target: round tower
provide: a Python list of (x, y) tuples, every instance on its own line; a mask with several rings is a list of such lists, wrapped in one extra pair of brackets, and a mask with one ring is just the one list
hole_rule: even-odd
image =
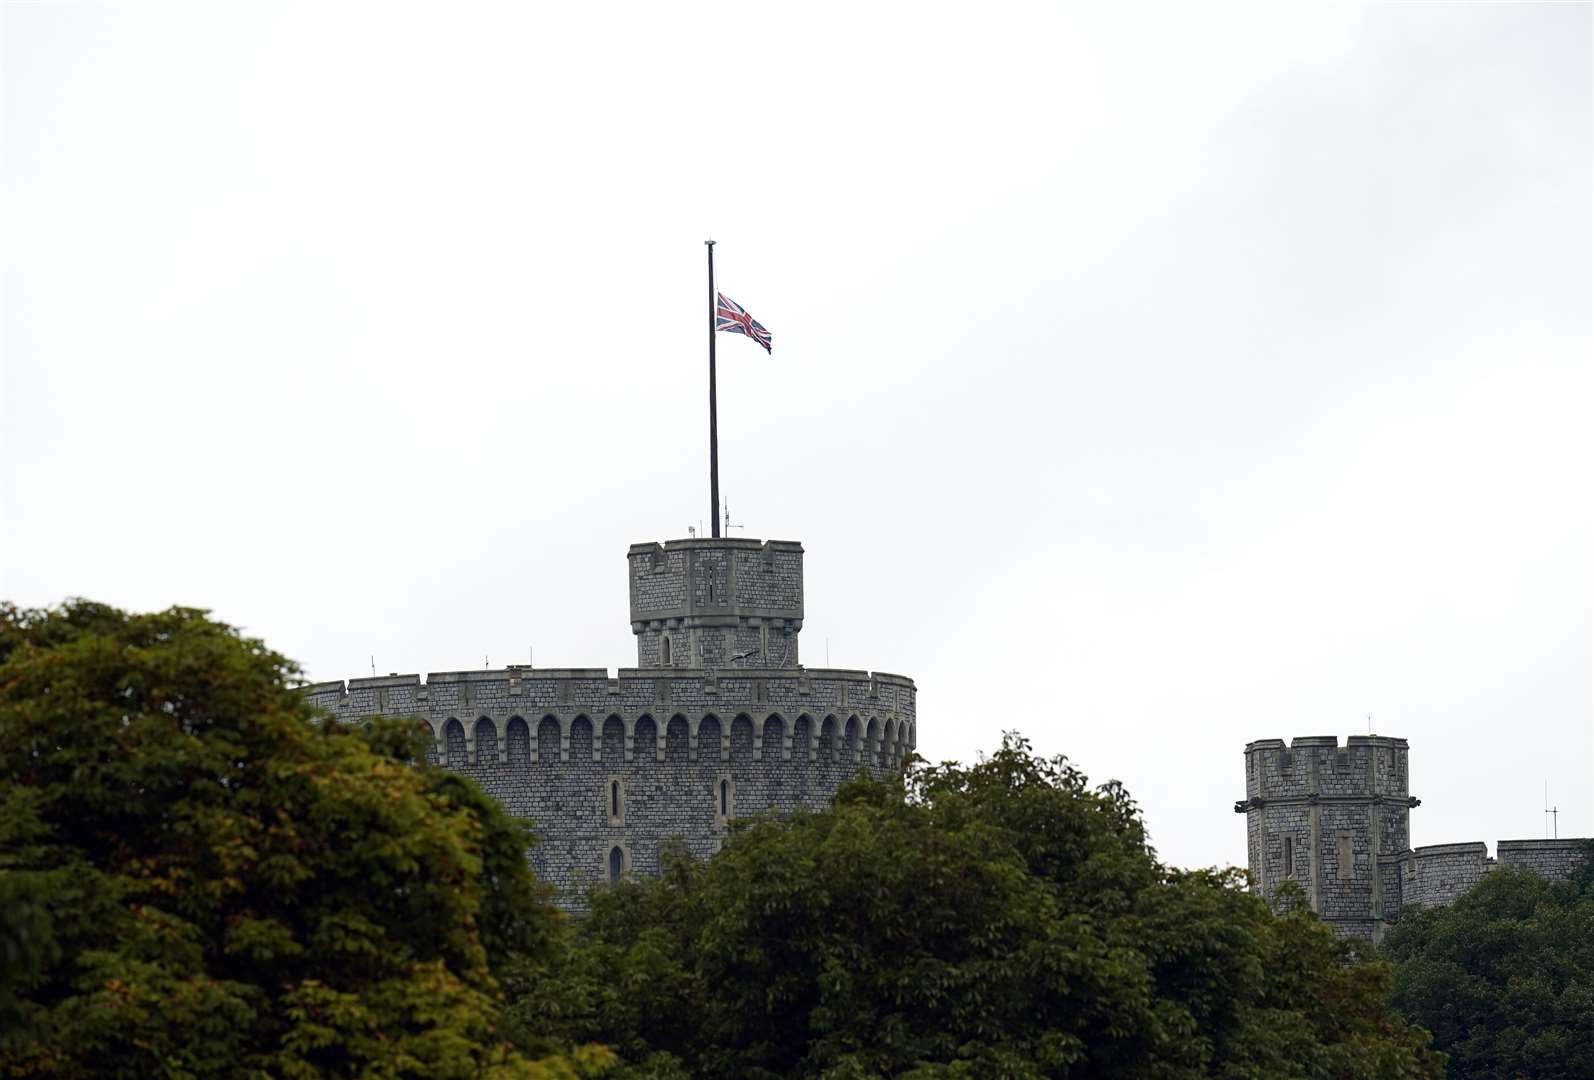
[(1376, 941), (1398, 914), (1400, 899), (1399, 855), (1409, 849), (1409, 811), (1421, 802), (1408, 794), (1408, 743), (1400, 737), (1350, 736), (1342, 747), (1335, 736), (1295, 737), (1288, 746), (1280, 739), (1255, 740), (1245, 747), (1246, 798), (1235, 803), (1235, 811), (1246, 815), (1248, 859), (1252, 888), (1276, 906), (1284, 902), (1280, 892), (1286, 882), (1296, 882), (1304, 901), (1340, 935)]
[(374, 714), (414, 716), (426, 724), (432, 738), (429, 760), (470, 777), (514, 815), (532, 820), (541, 840), (531, 855), (539, 875), (557, 888), (557, 902), (571, 912), (584, 909), (588, 887), (660, 870), (663, 845), (677, 839), (700, 857), (716, 852), (736, 817), (824, 808), (839, 787), (860, 771), (881, 775), (896, 771), (916, 745), (916, 687), (910, 678), (877, 671), (805, 668), (799, 665), (798, 639), (803, 617), (803, 548), (796, 542), (715, 537), (633, 545), (628, 552), (631, 624), (639, 642), (637, 668), (498, 669), (413, 674), (320, 683), (302, 689), (308, 698), (338, 720), (355, 722)]

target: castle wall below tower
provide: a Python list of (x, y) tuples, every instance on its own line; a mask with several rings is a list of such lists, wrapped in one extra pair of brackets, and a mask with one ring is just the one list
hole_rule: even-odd
[(903, 676), (844, 669), (622, 669), (611, 677), (606, 669), (508, 670), (438, 673), (320, 683), (302, 688), (309, 700), (343, 723), (381, 714), (424, 719), (432, 734), (430, 759), (473, 779), (513, 815), (530, 820), (542, 840), (531, 857), (540, 877), (554, 885), (559, 905), (574, 913), (584, 909), (588, 887), (608, 881), (613, 872), (655, 873), (665, 841), (677, 836), (699, 857), (715, 852), (736, 817), (824, 808), (842, 783), (862, 771), (878, 776), (894, 771), (916, 744), (915, 686)]
[(1494, 867), (1494, 860), (1488, 857), (1486, 846), (1482, 841), (1424, 846), (1402, 854), (1401, 861), (1401, 909), (1411, 909), (1448, 904), (1479, 882)]

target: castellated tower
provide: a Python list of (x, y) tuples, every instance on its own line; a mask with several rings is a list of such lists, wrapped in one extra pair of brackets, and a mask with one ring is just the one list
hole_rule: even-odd
[(1409, 811), (1421, 802), (1408, 794), (1408, 746), (1405, 739), (1377, 736), (1350, 736), (1342, 747), (1335, 736), (1295, 737), (1288, 746), (1277, 738), (1251, 742), (1245, 747), (1246, 797), (1234, 807), (1247, 818), (1248, 860), (1253, 889), (1273, 904), (1283, 882), (1297, 882), (1307, 904), (1340, 935), (1375, 941), (1398, 915), (1401, 899), (1401, 858), (1409, 853)]
[(1350, 736), (1342, 748), (1334, 737), (1298, 737), (1287, 747), (1281, 739), (1260, 740), (1246, 744), (1246, 799), (1236, 802), (1235, 811), (1246, 815), (1250, 885), (1276, 908), (1282, 904), (1281, 889), (1286, 882), (1296, 882), (1306, 903), (1338, 934), (1376, 942), (1402, 911), (1451, 903), (1499, 867), (1523, 868), (1550, 879), (1564, 879), (1580, 871), (1589, 849), (1587, 838), (1500, 840), (1493, 859), (1482, 841), (1409, 847), (1409, 810), (1421, 802), (1408, 794), (1408, 747), (1404, 738)]
[(307, 686), (304, 695), (336, 719), (353, 723), (375, 714), (417, 717), (430, 732), (429, 760), (470, 777), (514, 815), (531, 820), (541, 840), (531, 856), (539, 876), (555, 886), (559, 905), (574, 913), (585, 907), (587, 887), (659, 870), (662, 846), (676, 838), (701, 857), (715, 852), (738, 816), (825, 808), (840, 785), (860, 772), (882, 775), (896, 771), (916, 743), (916, 689), (911, 678), (876, 671), (802, 668), (798, 644), (803, 618), (803, 547), (797, 542), (726, 538), (696, 538), (632, 545), (627, 554), (630, 623), (638, 641), (636, 668), (508, 668), (350, 679)]
[(705, 538), (632, 545), (628, 553), (630, 576), (630, 619), (637, 639), (638, 667), (713, 667), (732, 663), (765, 668), (799, 667), (798, 636), (803, 620), (803, 548), (798, 542), (721, 538)]

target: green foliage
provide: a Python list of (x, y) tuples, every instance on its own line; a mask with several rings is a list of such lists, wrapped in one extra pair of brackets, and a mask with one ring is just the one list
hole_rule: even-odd
[(662, 878), (596, 893), (592, 914), (560, 942), (551, 959), (522, 966), (511, 982), (513, 1024), (528, 1047), (593, 1040), (618, 1050), (627, 1077), (1027, 1077), (1430, 1078), (1442, 1075), (1442, 1058), (1426, 1049), (1427, 1036), (1388, 1011), (1389, 967), (1360, 961), (1308, 913), (1275, 918), (1233, 873), (1171, 871), (1154, 860), (1136, 806), (1117, 784), (1094, 789), (1062, 759), (1038, 760), (1023, 741), (1009, 736), (999, 752), (976, 766), (913, 767), (905, 782), (858, 781), (842, 790), (830, 812), (748, 823), (704, 866), (677, 853)]
[(1540, 1080), (1570, 1080), (1594, 1076), (1594, 848), (1592, 844), (1581, 873), (1572, 881), (1551, 882), (1521, 868), (1499, 868), (1448, 907), (1402, 913), (1401, 921), (1384, 940), (1383, 950), (1396, 963), (1395, 1004), (1408, 1018), (1433, 1030), (1436, 1046), (1450, 1055), (1450, 1076), (1457, 1079), (1530, 1077)]
[(17, 1076), (477, 1076), (572, 1077), (596, 1075), (611, 1058), (598, 1048), (536, 1061), (510, 1048), (499, 1033), (501, 998), (493, 970), (537, 961), (553, 948), (558, 920), (525, 867), (529, 833), (461, 779), (418, 764), (414, 726), (381, 720), (362, 730), (320, 721), (288, 683), (297, 672), (285, 658), (190, 609), (131, 616), (101, 605), (76, 602), (46, 613), (0, 606), (0, 1071)]

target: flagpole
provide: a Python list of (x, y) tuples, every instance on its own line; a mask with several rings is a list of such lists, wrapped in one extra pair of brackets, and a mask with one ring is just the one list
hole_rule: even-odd
[(717, 402), (715, 352), (716, 297), (714, 279), (713, 254), (714, 240), (706, 240), (708, 259), (709, 304), (709, 414), (711, 501), (711, 511), (712, 537), (720, 538), (717, 438)]

